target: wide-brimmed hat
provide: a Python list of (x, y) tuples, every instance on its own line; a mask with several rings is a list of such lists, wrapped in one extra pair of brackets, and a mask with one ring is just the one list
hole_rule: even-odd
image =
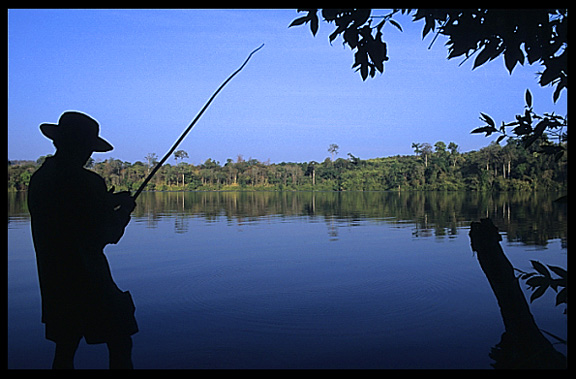
[(56, 142), (68, 144), (79, 145), (83, 144), (91, 148), (95, 152), (104, 152), (112, 150), (113, 146), (105, 140), (98, 136), (99, 132), (99, 126), (98, 122), (89, 116), (83, 113), (73, 111), (69, 111), (62, 114), (59, 119), (58, 124), (45, 123), (40, 125), (40, 129), (43, 134), (50, 139)]

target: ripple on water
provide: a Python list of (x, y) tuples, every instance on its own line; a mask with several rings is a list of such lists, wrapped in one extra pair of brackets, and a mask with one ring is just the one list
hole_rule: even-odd
[(325, 275), (297, 272), (287, 273), (284, 269), (277, 272), (272, 268), (265, 270), (256, 266), (224, 266), (207, 268), (182, 277), (176, 281), (174, 291), (178, 294), (174, 312), (190, 313), (199, 312), (209, 318), (226, 319), (240, 324), (248, 331), (255, 333), (339, 335), (354, 335), (378, 333), (407, 328), (425, 327), (445, 318), (446, 309), (454, 306), (447, 295), (451, 290), (471, 285), (473, 279), (460, 275), (422, 275), (416, 271), (388, 273), (383, 271), (381, 275), (369, 275), (362, 277), (351, 275), (342, 275), (328, 280)]

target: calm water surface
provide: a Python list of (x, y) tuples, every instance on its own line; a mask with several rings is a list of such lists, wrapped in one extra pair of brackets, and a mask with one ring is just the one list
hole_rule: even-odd
[[(504, 329), (498, 306), (487, 280), (469, 246), (469, 222), (491, 216), (503, 235), (503, 248), (514, 267), (530, 272), (530, 259), (567, 268), (567, 207), (552, 203), (560, 194), (399, 193), (395, 192), (354, 193), (270, 192), (190, 192), (186, 193), (143, 193), (122, 241), (105, 249), (118, 286), (133, 293), (140, 332), (134, 336), (133, 360), (136, 368), (490, 368), (489, 349), (499, 342)], [(44, 330), (40, 320), (40, 298), (25, 194), (8, 194), (8, 368), (49, 368), (54, 344), (44, 339)], [(567, 319), (562, 307), (555, 307), (554, 293), (547, 294), (530, 305), (539, 328), (567, 339)], [(107, 368), (106, 346), (81, 344), (75, 361), (78, 368)], [(566, 345), (556, 344), (556, 348), (566, 354)]]

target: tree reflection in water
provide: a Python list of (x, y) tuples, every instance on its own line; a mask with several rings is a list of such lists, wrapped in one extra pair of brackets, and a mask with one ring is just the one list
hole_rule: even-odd
[[(251, 224), (299, 221), (325, 225), (327, 239), (345, 241), (341, 232), (346, 228), (354, 227), (359, 230), (367, 225), (392, 226), (411, 230), (413, 239), (426, 243), (423, 237), (430, 236), (439, 239), (466, 238), (472, 222), (489, 216), (503, 233), (502, 237), (509, 243), (521, 243), (544, 248), (551, 239), (561, 240), (566, 247), (567, 233), (566, 226), (567, 208), (553, 202), (560, 194), (515, 193), (362, 192), (178, 192), (154, 193), (142, 193), (131, 222), (145, 228), (171, 228), (185, 239), (197, 232), (194, 222), (227, 224), (231, 226)], [(493, 346), (491, 354), (496, 362), (495, 367), (511, 367), (509, 363), (515, 350), (508, 347), (517, 345), (515, 335), (509, 331), (513, 326), (502, 313), (505, 331), (500, 341), (487, 341), (486, 350)], [(9, 194), (9, 228), (27, 216), (26, 201), (21, 194)], [(494, 291), (500, 307), (507, 302)], [(478, 272), (473, 259), (470, 253), (471, 270)], [(502, 332), (498, 324), (495, 336)], [(560, 310), (552, 306), (551, 311)], [(485, 267), (480, 266), (486, 275)], [(486, 283), (477, 284), (486, 287)], [(218, 336), (208, 336), (212, 339)]]
[(269, 216), (281, 217), (304, 216), (325, 220), (331, 235), (337, 234), (335, 228), (339, 225), (351, 226), (360, 225), (355, 221), (360, 219), (378, 222), (412, 225), (414, 237), (426, 237), (449, 238), (457, 235), (460, 229), (467, 229), (472, 221), (482, 218), (490, 218), (506, 236), (507, 243), (515, 242), (545, 247), (550, 239), (560, 239), (565, 248), (567, 236), (566, 232), (567, 208), (552, 202), (560, 195), (555, 193), (516, 192), (512, 193), (462, 192), (152, 192), (143, 194), (134, 213), (134, 218), (146, 220), (151, 228), (155, 228), (160, 218), (176, 214), (175, 231), (182, 233), (187, 232), (186, 217), (200, 217), (209, 222), (225, 217), (232, 223), (253, 222)]

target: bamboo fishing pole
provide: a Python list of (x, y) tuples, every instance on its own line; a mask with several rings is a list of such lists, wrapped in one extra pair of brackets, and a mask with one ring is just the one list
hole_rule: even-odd
[(233, 77), (237, 75), (245, 66), (253, 55), (265, 45), (263, 44), (252, 51), (242, 65), (225, 80), (218, 88), (209, 99), (200, 111), (174, 144), (161, 160), (149, 174), (133, 196), (134, 201), (139, 196), (151, 179), (170, 156), (191, 130), (202, 115), (217, 95)]

